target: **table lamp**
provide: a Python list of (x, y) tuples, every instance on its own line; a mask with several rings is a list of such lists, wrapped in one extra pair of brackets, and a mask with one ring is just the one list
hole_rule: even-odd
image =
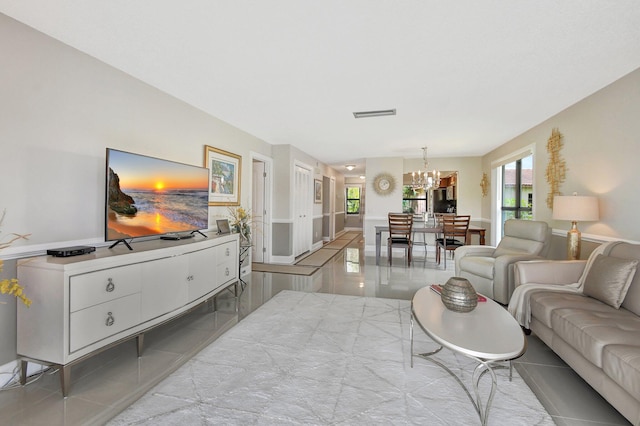
[(567, 257), (571, 260), (576, 260), (580, 258), (581, 242), (581, 234), (577, 227), (577, 221), (597, 221), (599, 218), (598, 199), (593, 196), (579, 196), (575, 192), (572, 196), (555, 196), (553, 207), (553, 220), (567, 220), (572, 222), (572, 227), (567, 233)]

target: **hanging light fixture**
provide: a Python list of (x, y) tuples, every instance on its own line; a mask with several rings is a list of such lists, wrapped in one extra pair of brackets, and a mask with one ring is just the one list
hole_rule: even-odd
[(422, 147), (423, 152), (424, 170), (425, 171), (419, 170), (416, 172), (412, 172), (412, 183), (411, 185), (414, 190), (423, 189), (425, 192), (431, 189), (438, 188), (440, 185), (440, 172), (433, 169), (430, 173), (428, 170), (427, 147)]

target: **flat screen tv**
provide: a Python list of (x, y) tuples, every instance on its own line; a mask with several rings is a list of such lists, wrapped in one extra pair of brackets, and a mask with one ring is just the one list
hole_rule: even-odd
[(174, 240), (190, 236), (195, 232), (208, 228), (208, 168), (200, 167), (123, 151), (107, 148), (106, 155), (106, 188), (105, 241), (116, 241), (111, 247), (122, 241), (131, 249), (126, 239), (154, 236), (164, 236)]

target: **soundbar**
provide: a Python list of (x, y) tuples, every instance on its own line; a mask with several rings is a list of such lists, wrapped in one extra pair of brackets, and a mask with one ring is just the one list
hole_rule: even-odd
[(56, 257), (67, 257), (88, 254), (95, 251), (96, 249), (95, 247), (87, 246), (74, 246), (72, 247), (61, 248), (55, 249), (51, 249), (47, 250), (47, 254)]

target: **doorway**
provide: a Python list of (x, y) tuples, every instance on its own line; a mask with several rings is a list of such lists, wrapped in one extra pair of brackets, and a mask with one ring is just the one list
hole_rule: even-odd
[(346, 208), (345, 206), (346, 213), (345, 228), (354, 229), (362, 229), (363, 225), (363, 215), (364, 211), (363, 200), (363, 185), (359, 183), (356, 184), (347, 182), (345, 192)]
[(251, 153), (252, 163), (252, 211), (254, 220), (252, 222), (252, 241), (251, 256), (252, 262), (263, 263), (269, 263), (271, 256), (271, 237), (270, 233), (271, 225), (271, 182), (272, 160), (256, 153)]
[(294, 178), (293, 217), (293, 241), (294, 257), (297, 257), (311, 250), (312, 246), (312, 237), (313, 227), (312, 218), (313, 196), (314, 192), (313, 187), (312, 172), (311, 168), (296, 164), (294, 174)]

